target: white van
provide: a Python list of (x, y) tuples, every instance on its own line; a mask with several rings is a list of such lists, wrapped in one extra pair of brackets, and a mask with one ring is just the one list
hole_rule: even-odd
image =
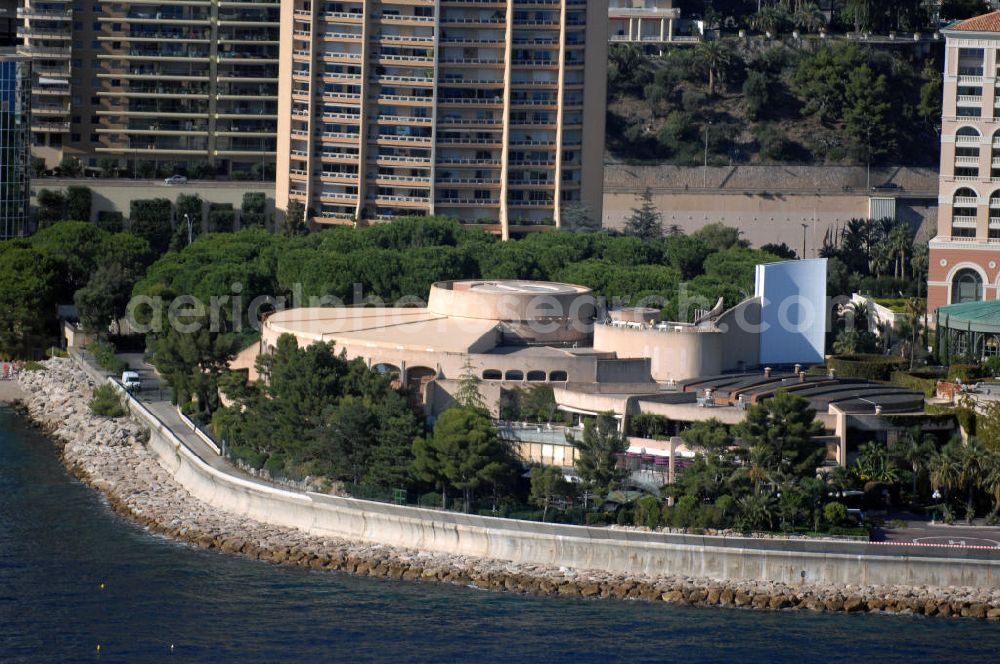
[(134, 371), (124, 371), (121, 378), (121, 382), (125, 389), (131, 392), (137, 391), (141, 389), (141, 381), (138, 372)]

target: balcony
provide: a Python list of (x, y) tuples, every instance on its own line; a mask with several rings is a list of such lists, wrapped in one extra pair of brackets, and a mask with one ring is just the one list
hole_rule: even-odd
[(952, 219), (952, 223), (953, 227), (966, 228), (975, 228), (977, 220), (975, 216), (954, 216)]
[[(953, 205), (957, 207), (974, 207), (978, 205), (978, 197), (972, 197), (958, 196), (954, 198)], [(1000, 203), (1000, 199), (993, 199), (996, 200)]]
[(957, 95), (957, 101), (958, 105), (969, 106), (978, 106), (982, 104), (983, 97), (980, 95), (975, 96), (971, 95)]
[(973, 167), (977, 167), (979, 164), (979, 157), (963, 156), (955, 156), (955, 166)]
[[(955, 136), (955, 144), (966, 145), (979, 145), (981, 141), (981, 137), (977, 136)], [(1000, 147), (1000, 138), (994, 142), (994, 146)]]

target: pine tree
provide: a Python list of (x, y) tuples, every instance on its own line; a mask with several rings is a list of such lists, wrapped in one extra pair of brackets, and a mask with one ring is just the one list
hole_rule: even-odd
[(605, 493), (624, 476), (623, 470), (617, 467), (617, 456), (626, 450), (627, 446), (617, 429), (615, 418), (612, 413), (602, 413), (597, 416), (596, 421), (589, 421), (585, 424), (582, 440), (573, 440), (567, 434), (567, 440), (576, 446), (578, 453), (574, 466), (584, 483), (599, 493)]
[(637, 237), (644, 240), (653, 240), (661, 238), (663, 234), (662, 216), (653, 203), (651, 189), (647, 187), (640, 198), (642, 205), (638, 208), (633, 208), (625, 224), (624, 231), (626, 235)]
[(463, 368), (463, 372), (459, 379), (459, 384), (454, 396), (456, 402), (462, 407), (482, 411), (489, 412), (485, 400), (480, 391), (480, 386), (482, 381), (475, 371), (470, 361), (467, 360)]

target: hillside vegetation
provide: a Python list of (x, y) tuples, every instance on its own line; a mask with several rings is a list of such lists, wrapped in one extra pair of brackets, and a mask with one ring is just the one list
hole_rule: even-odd
[(928, 58), (910, 57), (908, 51), (890, 51), (844, 42), (820, 43), (794, 48), (777, 41), (768, 43), (725, 39), (666, 50), (663, 55), (647, 54), (634, 45), (616, 45), (610, 50), (609, 67), (607, 144), (611, 157), (628, 161), (697, 165), (704, 163), (706, 133), (709, 164), (776, 163), (843, 165), (874, 163), (902, 163), (928, 166), (937, 164), (941, 107), (941, 54), (937, 47)]

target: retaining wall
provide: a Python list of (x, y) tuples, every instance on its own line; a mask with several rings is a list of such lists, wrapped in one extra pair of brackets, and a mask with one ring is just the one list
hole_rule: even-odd
[(220, 472), (203, 462), (138, 401), (128, 397), (133, 414), (150, 427), (149, 449), (193, 496), (216, 507), (274, 525), (299, 528), (309, 533), (453, 554), (485, 557), (522, 563), (633, 573), (685, 575), (724, 579), (770, 580), (788, 582), (994, 587), (1000, 583), (1000, 560), (961, 558), (989, 552), (943, 551), (940, 555), (926, 551), (904, 555), (873, 544), (842, 542), (771, 540), (676, 535), (527, 522), (459, 514), (310, 493), (292, 492)]

